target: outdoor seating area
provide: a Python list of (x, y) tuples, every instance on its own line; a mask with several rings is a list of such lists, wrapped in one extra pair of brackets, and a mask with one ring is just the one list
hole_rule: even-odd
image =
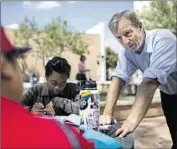
[(14, 1), (1, 1), (1, 24), (0, 28), (1, 36), (1, 59), (0, 63), (1, 81), (1, 123), (2, 127), (1, 136), (1, 143), (0, 147), (3, 149), (44, 149), (130, 149), (177, 149), (177, 68), (175, 67), (177, 62), (177, 56), (173, 53), (177, 52), (177, 38), (176, 22), (177, 2), (173, 1), (53, 1)]

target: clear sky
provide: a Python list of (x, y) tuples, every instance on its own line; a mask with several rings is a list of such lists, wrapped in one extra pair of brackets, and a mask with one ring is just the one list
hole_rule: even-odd
[(129, 9), (133, 9), (133, 1), (77, 1), (38, 1), (34, 2), (28, 1), (3, 1), (1, 4), (1, 21), (2, 25), (11, 28), (15, 28), (23, 21), (25, 16), (29, 17), (27, 18), (31, 18), (34, 16), (36, 21), (40, 27), (41, 27), (46, 24), (52, 19), (50, 18), (55, 18), (60, 16), (63, 19), (67, 20), (71, 30), (76, 31), (83, 32), (87, 30), (89, 28), (99, 23), (100, 22), (104, 22), (105, 24), (105, 45), (108, 45), (112, 47), (114, 51), (116, 51), (117, 43), (117, 42), (111, 34), (107, 27), (108, 22), (114, 13), (124, 10)]

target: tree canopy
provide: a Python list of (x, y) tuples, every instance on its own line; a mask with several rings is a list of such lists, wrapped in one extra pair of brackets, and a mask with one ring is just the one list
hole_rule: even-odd
[(114, 53), (112, 49), (110, 47), (106, 47), (105, 49), (106, 53), (106, 69), (110, 68), (114, 68), (116, 66), (118, 59), (118, 55)]
[(143, 20), (143, 24), (145, 28), (146, 29), (163, 28), (171, 30), (177, 37), (177, 27), (176, 22), (177, 2), (175, 1), (153, 1), (151, 2), (150, 3), (150, 7), (143, 10), (143, 11), (139, 13), (141, 20)]
[[(34, 18), (31, 20), (27, 18), (25, 18), (23, 22), (19, 25), (19, 29), (15, 31), (16, 40), (16, 44), (30, 46), (30, 41), (32, 41), (36, 43), (38, 47), (36, 54), (40, 57), (44, 58), (45, 57), (50, 57), (56, 55), (60, 56), (65, 50), (71, 51), (76, 54), (83, 54), (88, 51), (87, 50), (88, 46), (86, 42), (83, 40), (82, 35), (81, 33), (74, 33), (68, 30), (68, 23), (66, 20), (62, 20), (61, 18), (56, 19), (52, 19), (48, 24), (44, 26), (44, 29), (39, 29), (39, 28)], [(35, 51), (37, 50), (32, 50)]]

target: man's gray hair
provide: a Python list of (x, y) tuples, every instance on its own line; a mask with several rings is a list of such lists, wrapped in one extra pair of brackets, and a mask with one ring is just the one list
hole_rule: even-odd
[(120, 20), (124, 17), (130, 20), (135, 27), (140, 27), (140, 28), (142, 27), (142, 23), (139, 19), (137, 15), (134, 11), (130, 10), (127, 10), (114, 14), (108, 24), (108, 26), (112, 33), (115, 34), (117, 31), (119, 23)]

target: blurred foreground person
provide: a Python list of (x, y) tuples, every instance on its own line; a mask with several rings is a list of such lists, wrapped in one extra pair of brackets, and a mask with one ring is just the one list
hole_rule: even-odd
[(1, 133), (1, 147), (5, 149), (12, 149), (16, 148), (20, 149), (31, 148), (54, 148), (56, 149), (63, 148), (67, 149), (72, 148), (93, 148), (93, 145), (69, 127), (61, 124), (51, 120), (43, 119), (35, 117), (26, 110), (23, 107), (19, 102), (22, 97), (23, 87), (22, 83), (22, 79), (20, 69), (17, 61), (17, 57), (29, 50), (29, 48), (17, 48), (12, 45), (7, 38), (2, 27), (1, 28), (1, 61), (0, 65), (1, 69), (1, 95), (2, 115), (1, 128), (2, 132)]

